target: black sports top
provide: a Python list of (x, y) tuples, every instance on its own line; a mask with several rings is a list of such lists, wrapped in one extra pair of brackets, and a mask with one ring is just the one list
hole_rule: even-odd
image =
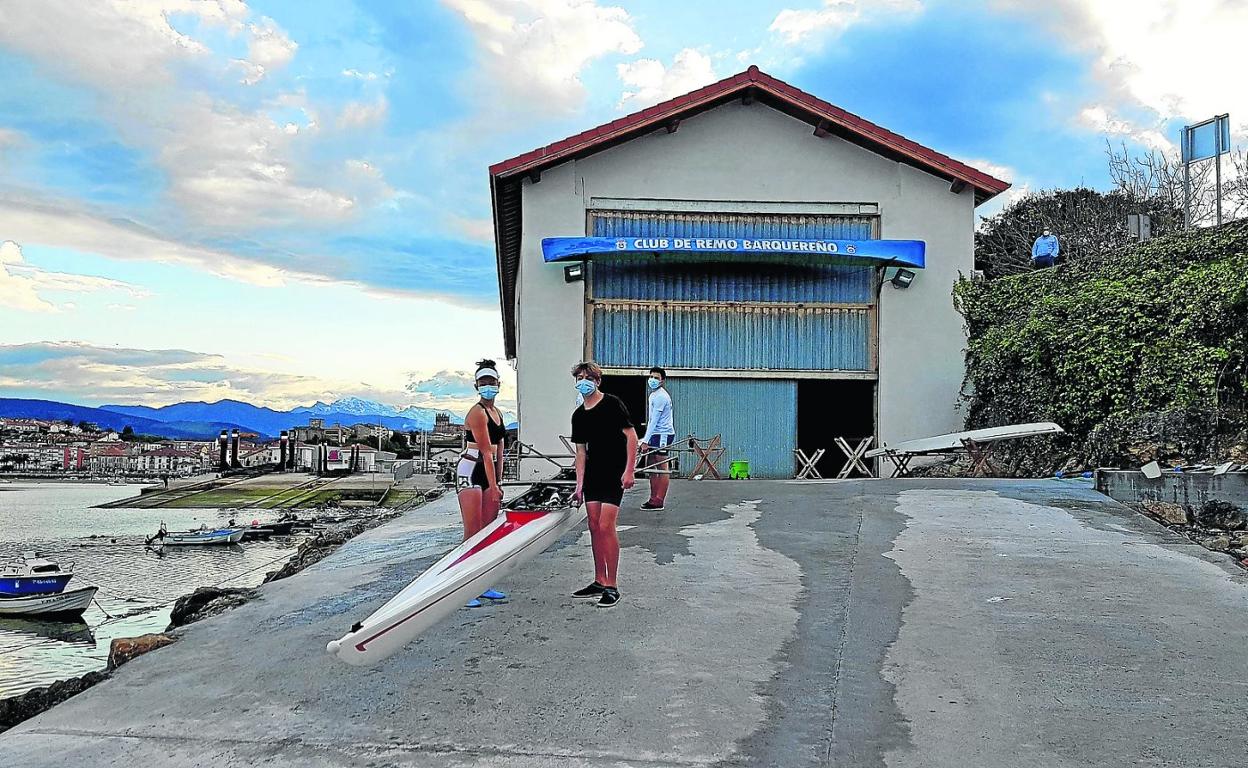
[(501, 410), (499, 413), (500, 420), (496, 423), (490, 415), (490, 411), (478, 403), (477, 405), (482, 408), (485, 413), (487, 420), (487, 426), (489, 439), (491, 444), (497, 444), (505, 440), (507, 431), (502, 419)]

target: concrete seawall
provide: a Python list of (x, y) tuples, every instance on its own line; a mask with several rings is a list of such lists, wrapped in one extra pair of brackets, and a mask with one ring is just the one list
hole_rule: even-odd
[(675, 766), (748, 765), (924, 766), (1227, 765), (1239, 757), (1244, 637), (1248, 630), (1248, 576), (1092, 491), (1052, 481), (856, 481), (841, 483), (752, 482), (676, 483), (666, 512), (641, 512), (634, 493), (621, 516), (623, 602), (608, 611), (566, 596), (592, 576), (586, 533), (576, 531), (499, 587), (512, 593), (511, 602), (459, 612), (375, 669), (352, 669), (326, 656), (323, 645), (390, 596), (457, 540), (455, 499), (441, 499), (358, 537), (307, 571), (264, 587), (258, 600), (188, 628), (180, 643), (134, 660), (110, 680), (0, 737), (0, 752), (12, 766), (176, 766)]
[(1152, 479), (1145, 477), (1142, 472), (1121, 470), (1097, 470), (1095, 480), (1097, 490), (1122, 503), (1138, 503), (1146, 501), (1157, 501), (1177, 504), (1198, 509), (1208, 500), (1226, 501), (1242, 508), (1248, 508), (1248, 473), (1240, 472), (1217, 475), (1209, 473), (1178, 473), (1166, 472), (1160, 478)]

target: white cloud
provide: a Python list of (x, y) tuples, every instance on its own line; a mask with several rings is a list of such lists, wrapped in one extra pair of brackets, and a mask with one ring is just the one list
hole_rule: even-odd
[[(473, 404), (479, 400), (471, 370), (443, 370), (430, 374), (412, 374), (406, 388), (408, 395), (418, 407), (445, 409), (463, 413)], [(499, 368), (502, 375), (501, 388), (496, 404), (503, 409), (515, 409), (514, 377), (508, 366), (500, 364)]]
[(996, 196), (986, 203), (977, 207), (976, 216), (979, 221), (995, 215), (1032, 192), (1033, 184), (1030, 179), (1021, 177), (1015, 168), (981, 159), (970, 159), (965, 161), (967, 165), (1005, 181), (1010, 182), (1011, 186), (1007, 191)]
[(344, 129), (362, 128), (374, 124), (383, 122), (388, 114), (389, 103), (383, 96), (370, 103), (358, 102), (349, 102), (343, 109), (337, 121), (338, 127)]
[(265, 72), (263, 67), (246, 60), (237, 59), (232, 62), (236, 67), (242, 71), (243, 75), (239, 82), (245, 85), (254, 85), (260, 82), (264, 78)]
[[(0, 194), (0, 231), (22, 242), (66, 248), (120, 260), (132, 260), (185, 265), (228, 279), (262, 287), (280, 287), (293, 282), (317, 286), (339, 285), (352, 287), (383, 299), (408, 299), (419, 296), (441, 300), (460, 306), (479, 308), (479, 300), (458, 295), (374, 286), (266, 263), (229, 252), (169, 238), (134, 223), (63, 205), (7, 199)], [(372, 189), (379, 189), (374, 175)]]
[(1101, 89), (1080, 116), (1085, 125), (1103, 132), (1129, 136), (1151, 147), (1163, 141), (1172, 148), (1179, 138), (1166, 131), (1165, 123), (1178, 118), (1196, 121), (1229, 111), (1234, 133), (1248, 137), (1248, 90), (1234, 82), (1238, 74), (1248, 70), (1248, 46), (1243, 45), (1243, 32), (1248, 29), (1248, 2), (1220, 0), (1155, 0), (1146, 4), (1128, 0), (1104, 0), (1092, 3), (1075, 0), (1056, 0), (1040, 8), (1028, 0), (994, 0), (998, 7), (1036, 17), (1065, 45), (1093, 57), (1092, 76)]
[(170, 131), (160, 153), (161, 164), (170, 170), (169, 193), (181, 210), (201, 222), (217, 224), (225, 221), (237, 228), (246, 229), (286, 224), (341, 221), (352, 213), (356, 202), (340, 192), (315, 183), (305, 183), (293, 156), (292, 142), (297, 138), (262, 112), (243, 112), (230, 105), (199, 96), (186, 101), (178, 115), (170, 117)]
[(32, 281), (17, 274), (14, 267), (20, 267), (24, 262), (20, 247), (14, 241), (4, 241), (0, 246), (0, 306), (28, 312), (52, 312), (56, 310), (56, 306), (41, 297)]
[(353, 199), (369, 205), (394, 197), (397, 193), (386, 181), (381, 170), (370, 162), (359, 159), (349, 159), (344, 162), (341, 184)]
[[(282, 286), (288, 277), (300, 277), (274, 267), (243, 259), (229, 253), (203, 248), (169, 239), (135, 225), (63, 207), (10, 200), (0, 197), (0, 230), (20, 241), (67, 248), (123, 260), (139, 260), (190, 265), (223, 277), (261, 286)], [(305, 276), (311, 280), (324, 282), (323, 278)]]
[(1017, 172), (1013, 167), (1004, 165), (981, 159), (971, 159), (963, 161), (968, 165), (1001, 180), (1013, 183), (1017, 176)]
[(920, 0), (824, 0), (822, 7), (805, 9), (784, 9), (779, 12), (768, 29), (778, 35), (788, 44), (797, 44), (813, 37), (828, 35), (835, 36), (857, 23), (874, 16), (889, 14), (909, 14), (921, 11), (923, 6)]
[(1165, 135), (1158, 130), (1149, 128), (1140, 128), (1131, 122), (1111, 115), (1104, 105), (1092, 105), (1080, 111), (1078, 123), (1097, 132), (1111, 136), (1127, 137), (1149, 148), (1164, 151), (1174, 150), (1174, 143), (1167, 139)]
[(0, 243), (0, 306), (30, 312), (55, 312), (61, 309), (72, 309), (74, 305), (67, 303), (57, 304), (45, 297), (44, 292), (90, 293), (100, 291), (122, 291), (138, 299), (149, 295), (147, 291), (129, 283), (101, 277), (46, 271), (26, 263), (21, 247), (16, 241), (6, 240)]
[(298, 47), (272, 19), (266, 17), (255, 23), (248, 26), (250, 37), (248, 48), (248, 60), (268, 71), (283, 67), (292, 60)]
[(626, 87), (619, 106), (638, 109), (684, 94), (713, 82), (717, 80), (710, 56), (691, 48), (686, 48), (676, 54), (670, 67), (655, 59), (642, 59), (617, 65), (617, 72)]
[(488, 96), (492, 111), (517, 114), (568, 113), (580, 106), (586, 96), (580, 74), (594, 60), (614, 53), (633, 54), (641, 49), (642, 41), (633, 28), (629, 15), (623, 8), (601, 5), (595, 0), (442, 0), (446, 5), (463, 16), (476, 37), (481, 59), (478, 75), (478, 87)]
[(458, 233), (470, 240), (493, 244), (494, 239), (494, 226), (492, 218), (469, 218), (453, 216), (448, 219), (449, 225)]
[(173, 13), (187, 14), (209, 24), (227, 24), (238, 21), (241, 10), (236, 4), (175, 0), (168, 2), (124, 3), (117, 0), (63, 0), (59, 2), (34, 4), (0, 3), (0, 45), (39, 58), (46, 66), (79, 80), (110, 89), (122, 84), (140, 87), (169, 81), (169, 63), (180, 60), (186, 61), (207, 55), (208, 49), (196, 40), (177, 31), (168, 20)]
[[(294, 223), (331, 225), (355, 214), (357, 202), (333, 187), (336, 178), (294, 145), (301, 137), (286, 121), (278, 122), (269, 114), (283, 108), (301, 108), (308, 116), (307, 130), (316, 128), (315, 112), (301, 93), (281, 93), (258, 102), (241, 96), (236, 104), (201, 84), (241, 67), (244, 83), (254, 83), (291, 60), (298, 46), (267, 16), (249, 22), (250, 10), (241, 0), (155, 0), (143, 3), (67, 0), (49, 4), (0, 4), (0, 45), (18, 50), (65, 79), (95, 87), (110, 96), (101, 100), (102, 115), (114, 124), (125, 143), (151, 152), (167, 177), (166, 195), (189, 224), (210, 227), (215, 234), (242, 232)], [(248, 40), (248, 59), (232, 60), (216, 55), (202, 42), (175, 29), (171, 20), (188, 17)], [(353, 126), (385, 116), (385, 101), (349, 110), (347, 121)], [(189, 66), (195, 74), (182, 77)]]
[(356, 69), (352, 68), (342, 70), (342, 76), (352, 78), (369, 81), (377, 80), (378, 74), (371, 72), (362, 72)]

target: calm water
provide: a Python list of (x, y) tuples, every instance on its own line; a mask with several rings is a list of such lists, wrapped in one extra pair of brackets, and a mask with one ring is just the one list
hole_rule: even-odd
[[(100, 586), (96, 601), (78, 621), (48, 621), (0, 616), (0, 699), (52, 682), (104, 668), (111, 640), (165, 629), (173, 601), (202, 585), (249, 587), (260, 583), (266, 572), (277, 569), (301, 540), (297, 538), (278, 538), (230, 546), (165, 548), (163, 554), (145, 547), (143, 539), (155, 533), (163, 519), (169, 530), (184, 530), (223, 522), (234, 514), (229, 511), (180, 509), (93, 509), (95, 505), (137, 494), (138, 486), (0, 482), (0, 561), (7, 562), (21, 552), (34, 550), (63, 564), (75, 563), (75, 574), (67, 589), (91, 585)], [(272, 520), (274, 513), (244, 511), (239, 520)]]

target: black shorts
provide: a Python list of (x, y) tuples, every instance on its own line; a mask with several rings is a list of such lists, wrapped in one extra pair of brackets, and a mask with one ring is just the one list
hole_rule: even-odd
[(587, 477), (583, 488), (584, 502), (598, 502), (618, 506), (622, 503), (623, 489), (619, 476), (613, 480), (601, 478)]

